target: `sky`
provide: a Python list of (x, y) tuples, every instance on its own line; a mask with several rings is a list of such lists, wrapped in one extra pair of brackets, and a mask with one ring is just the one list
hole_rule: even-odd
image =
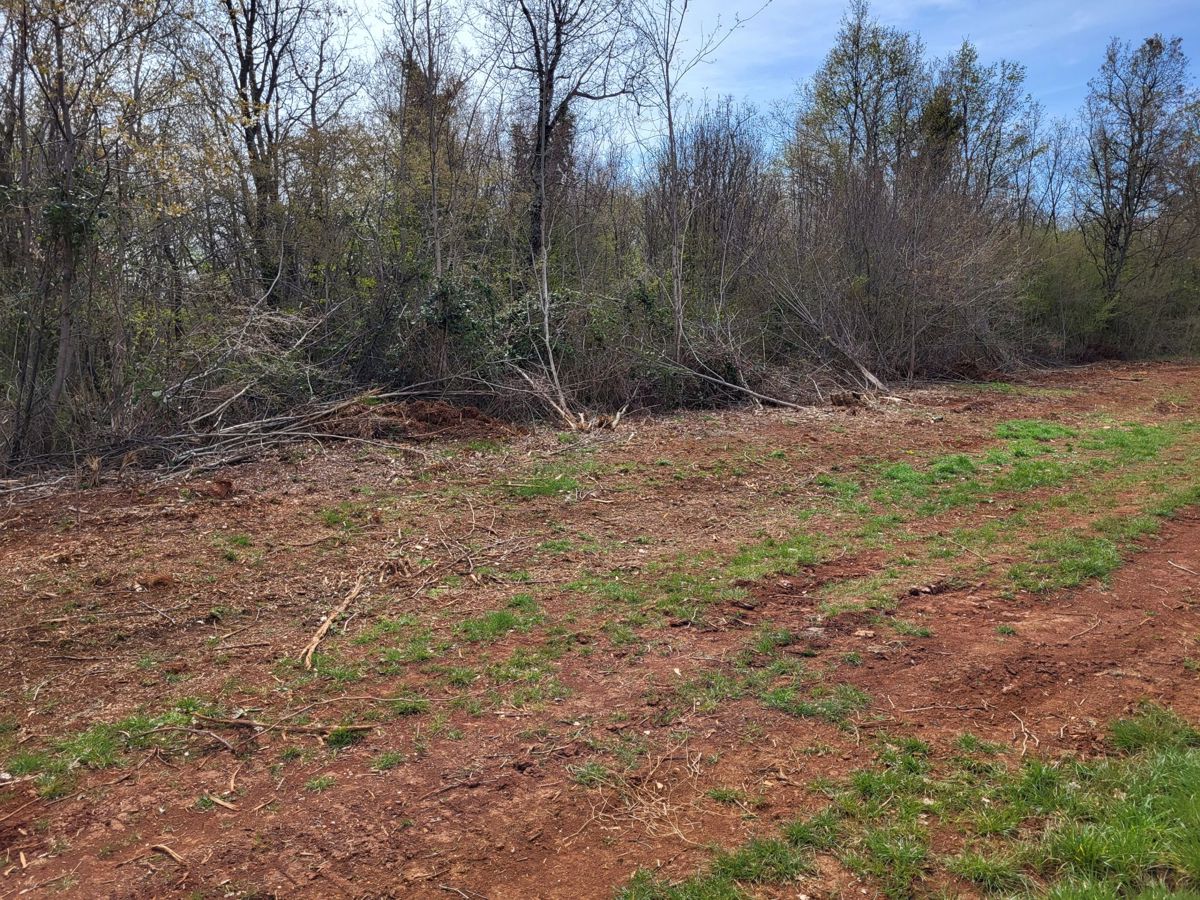
[[(1200, 73), (1200, 0), (902, 0), (873, 0), (872, 10), (881, 23), (921, 34), (931, 58), (943, 57), (967, 38), (977, 45), (984, 63), (1006, 58), (1026, 65), (1028, 91), (1043, 104), (1049, 117), (1074, 116), (1082, 104), (1089, 80), (1100, 65), (1106, 45), (1113, 36), (1136, 42), (1156, 32), (1181, 37), (1194, 77)], [(692, 72), (686, 91), (694, 97), (728, 94), (764, 106), (791, 96), (797, 83), (813, 73), (833, 42), (845, 5), (844, 0), (773, 0), (720, 46), (712, 61)], [(718, 22), (730, 24), (737, 11), (748, 17), (762, 1), (692, 0), (689, 12), (691, 32), (711, 29)]]

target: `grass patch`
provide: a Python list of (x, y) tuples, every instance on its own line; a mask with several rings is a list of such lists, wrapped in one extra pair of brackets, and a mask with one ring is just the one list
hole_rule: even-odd
[(542, 620), (536, 611), (536, 606), (529, 595), (519, 595), (530, 599), (528, 603), (522, 602), (515, 607), (490, 612), (481, 617), (466, 619), (456, 627), (456, 632), (468, 642), (494, 642), (514, 631), (526, 631)]
[(578, 472), (574, 469), (560, 466), (540, 466), (525, 479), (505, 482), (503, 488), (510, 496), (522, 499), (530, 499), (540, 497), (554, 497), (579, 490), (582, 485), (576, 476)]
[(130, 752), (157, 748), (167, 753), (181, 752), (186, 747), (186, 733), (180, 730), (190, 724), (192, 714), (198, 712), (215, 713), (213, 708), (197, 700), (185, 698), (168, 711), (156, 715), (138, 714), (113, 723), (97, 723), (82, 731), (57, 741), (48, 748), (39, 750), (24, 750), (10, 757), (5, 763), (4, 769), (17, 776), (37, 775), (36, 785), (40, 795), (51, 800), (64, 796), (72, 789), (76, 773), (81, 769), (102, 769), (124, 765)]
[(1019, 419), (999, 423), (995, 429), (995, 435), (999, 438), (1009, 440), (1029, 440), (1043, 442), (1048, 442), (1063, 438), (1076, 436), (1077, 432), (1073, 429), (1057, 423), (1032, 419)]
[(318, 518), (326, 527), (340, 529), (346, 531), (356, 531), (369, 520), (369, 509), (363, 504), (349, 501), (345, 501), (335, 506), (321, 509), (318, 513)]
[(1105, 578), (1121, 564), (1121, 554), (1117, 545), (1108, 538), (1070, 532), (1035, 542), (1031, 548), (1033, 555), (1032, 561), (1015, 564), (1008, 573), (1016, 588), (1033, 592), (1040, 592), (1074, 587), (1091, 578)]
[(314, 793), (321, 793), (329, 789), (335, 784), (336, 780), (333, 776), (317, 776), (307, 781), (304, 786), (307, 791)]
[(1123, 427), (1104, 428), (1093, 432), (1082, 440), (1082, 445), (1089, 449), (1101, 451), (1111, 454), (1118, 462), (1125, 463), (1150, 460), (1156, 458), (1162, 450), (1174, 443), (1176, 435), (1172, 429), (1162, 426), (1129, 424)]
[(1111, 724), (1111, 743), (1117, 755), (1087, 761), (1026, 759), (1009, 767), (993, 758), (999, 748), (964, 734), (954, 744), (965, 755), (939, 759), (921, 741), (881, 738), (873, 767), (856, 772), (843, 782), (820, 784), (831, 805), (817, 815), (785, 824), (777, 839), (757, 837), (739, 849), (718, 854), (706, 870), (675, 885), (640, 871), (619, 896), (627, 898), (698, 898), (747, 896), (743, 885), (783, 884), (803, 874), (813, 851), (831, 853), (888, 897), (940, 895), (948, 878), (965, 879), (983, 893), (1077, 898), (1197, 896), (1200, 878), (1200, 731), (1166, 710), (1145, 704), (1134, 716)]
[(739, 885), (780, 885), (792, 882), (812, 870), (810, 855), (804, 850), (779, 839), (753, 839), (738, 850), (721, 852), (714, 857), (705, 873), (676, 885), (658, 878), (648, 871), (641, 869), (617, 895), (618, 900), (726, 900), (748, 896)]
[(763, 703), (770, 708), (779, 710), (795, 716), (820, 719), (833, 724), (845, 724), (853, 713), (865, 708), (870, 702), (869, 695), (849, 684), (839, 684), (830, 688), (820, 684), (806, 692), (794, 686), (786, 686), (767, 689), (759, 696)]
[(371, 766), (372, 770), (382, 772), (391, 770), (403, 764), (407, 758), (404, 753), (397, 751), (384, 751), (376, 756), (372, 761)]

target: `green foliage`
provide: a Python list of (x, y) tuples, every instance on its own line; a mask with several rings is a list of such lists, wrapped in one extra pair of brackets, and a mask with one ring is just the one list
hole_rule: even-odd
[(869, 705), (870, 697), (850, 684), (839, 684), (830, 689), (817, 685), (806, 695), (793, 685), (765, 690), (761, 698), (767, 706), (796, 716), (818, 718), (834, 724), (845, 723), (852, 713)]
[(319, 519), (326, 527), (352, 531), (356, 530), (368, 520), (368, 509), (362, 504), (345, 500), (335, 506), (321, 509), (318, 514)]
[(430, 701), (426, 698), (416, 694), (406, 693), (391, 699), (388, 704), (396, 715), (403, 716), (419, 715), (425, 713), (430, 708)]
[(457, 626), (457, 632), (468, 642), (494, 642), (512, 631), (526, 630), (538, 621), (539, 617), (534, 613), (519, 615), (510, 609), (504, 609), (490, 612), (480, 617), (465, 620)]
[(614, 775), (607, 767), (596, 761), (591, 761), (581, 765), (567, 765), (567, 771), (574, 782), (586, 787), (596, 787), (609, 784), (614, 780)]
[(804, 847), (827, 852), (837, 847), (841, 834), (840, 817), (832, 810), (826, 810), (806, 819), (797, 819), (784, 826), (783, 832), (788, 842), (797, 847)]

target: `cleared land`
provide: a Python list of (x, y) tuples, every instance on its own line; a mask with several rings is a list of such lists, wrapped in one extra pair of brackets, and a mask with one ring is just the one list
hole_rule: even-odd
[[(859, 405), (794, 412), (741, 410), (634, 421), (601, 435), (516, 434), (483, 418), (460, 420), (402, 406), (353, 410), (363, 443), (300, 447), (186, 483), (108, 484), (0, 508), (0, 640), (1, 896), (182, 896), (693, 897), (1043, 893), (1087, 897), (1200, 888), (1200, 736), (1186, 723), (1200, 720), (1200, 366), (1103, 366), (1050, 374), (1026, 383), (923, 388)], [(302, 655), (329, 613), (345, 605), (305, 668)], [(422, 437), (407, 449), (387, 445), (389, 431)]]

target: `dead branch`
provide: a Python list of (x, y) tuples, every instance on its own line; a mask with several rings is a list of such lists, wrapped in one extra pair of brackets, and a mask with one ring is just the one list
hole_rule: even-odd
[(367, 732), (373, 730), (377, 726), (371, 725), (291, 725), (276, 723), (266, 723), (250, 719), (230, 719), (211, 717), (197, 714), (193, 717), (198, 721), (217, 727), (261, 730), (265, 732), (280, 729), (296, 733), (311, 734), (326, 736), (331, 733), (337, 731)]
[(313, 657), (319, 644), (335, 620), (347, 609), (349, 605), (361, 592), (364, 586), (364, 578), (360, 576), (352, 589), (341, 602), (324, 620), (302, 652), (303, 665), (306, 670), (311, 670)]

